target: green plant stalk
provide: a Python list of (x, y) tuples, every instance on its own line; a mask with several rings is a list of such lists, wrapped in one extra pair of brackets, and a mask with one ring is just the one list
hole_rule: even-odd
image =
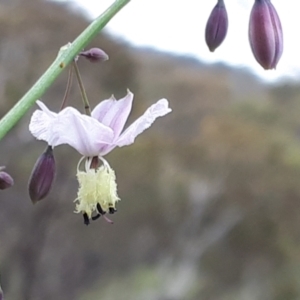
[(70, 63), (79, 52), (88, 45), (91, 41), (99, 32), (124, 6), (130, 2), (130, 0), (116, 0), (108, 9), (91, 23), (70, 45), (67, 45), (60, 50), (55, 60), (46, 71), (31, 88), (8, 112), (0, 121), (0, 140), (5, 136), (27, 111), (46, 91), (52, 84), (60, 74)]

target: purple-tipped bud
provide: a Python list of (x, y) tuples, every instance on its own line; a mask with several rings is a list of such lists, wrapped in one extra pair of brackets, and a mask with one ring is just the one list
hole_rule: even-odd
[(226, 8), (223, 0), (218, 0), (210, 15), (206, 25), (205, 34), (206, 43), (210, 51), (213, 52), (218, 47), (219, 47), (224, 40), (226, 36), (228, 27), (228, 18)]
[[(7, 173), (3, 171), (2, 170), (6, 167), (0, 167), (0, 190), (3, 190), (8, 188), (12, 186), (13, 186), (14, 182), (13, 178)], [(1, 296), (0, 299), (1, 300)]]
[(29, 180), (29, 193), (31, 200), (34, 204), (47, 196), (51, 188), (55, 175), (55, 162), (52, 147), (48, 146), (46, 150), (38, 159), (33, 169), (31, 176)]
[(92, 48), (86, 51), (81, 52), (79, 55), (84, 57), (90, 61), (91, 62), (101, 62), (105, 61), (109, 59), (109, 57), (102, 49), (98, 48)]
[(271, 69), (275, 69), (278, 62), (282, 54), (283, 50), (283, 35), (281, 23), (278, 15), (275, 8), (272, 4), (270, 0), (255, 0), (251, 13), (250, 17), (249, 26), (249, 39), (252, 51), (257, 62), (266, 70)]

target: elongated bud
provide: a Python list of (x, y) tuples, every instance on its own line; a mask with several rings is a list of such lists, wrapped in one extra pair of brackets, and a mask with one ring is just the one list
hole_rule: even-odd
[[(14, 181), (12, 177), (7, 173), (3, 171), (2, 170), (6, 167), (0, 167), (0, 190), (2, 190), (6, 189), (10, 187), (14, 184)], [(1, 297), (0, 299), (1, 300)]]
[(270, 0), (255, 0), (251, 13), (250, 17), (249, 26), (249, 39), (252, 51), (257, 62), (266, 70), (271, 69), (275, 69), (283, 51), (283, 35), (281, 23), (278, 15), (275, 8), (272, 4)]
[(91, 62), (101, 62), (105, 61), (109, 59), (109, 57), (102, 49), (98, 48), (92, 48), (86, 51), (81, 52), (79, 55), (84, 57), (90, 61)]
[(31, 200), (34, 204), (47, 196), (51, 188), (55, 175), (55, 162), (52, 147), (48, 146), (46, 150), (38, 159), (33, 169), (31, 176), (29, 180), (29, 193)]
[(228, 27), (228, 18), (226, 8), (223, 0), (218, 0), (210, 15), (206, 25), (205, 34), (206, 43), (210, 51), (213, 52), (218, 47), (219, 47), (224, 40), (226, 36)]

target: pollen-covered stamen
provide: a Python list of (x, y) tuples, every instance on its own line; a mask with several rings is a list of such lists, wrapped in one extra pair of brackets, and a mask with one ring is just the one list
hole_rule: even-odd
[[(103, 215), (107, 212), (111, 213), (115, 212), (115, 208), (116, 202), (120, 200), (117, 194), (117, 188), (115, 174), (109, 165), (104, 159), (100, 157), (100, 160), (104, 163), (99, 167), (95, 168), (91, 168), (91, 165), (95, 165), (95, 158), (86, 158), (85, 167), (86, 171), (80, 171), (79, 166), (83, 158), (79, 163), (78, 167), (77, 176), (79, 183), (79, 187), (78, 196), (75, 202), (77, 202), (76, 207), (76, 212), (79, 213), (80, 212), (87, 215), (88, 219), (99, 219), (98, 214)], [(107, 218), (105, 218), (109, 223), (113, 222)], [(96, 212), (96, 215), (92, 217), (93, 212)]]

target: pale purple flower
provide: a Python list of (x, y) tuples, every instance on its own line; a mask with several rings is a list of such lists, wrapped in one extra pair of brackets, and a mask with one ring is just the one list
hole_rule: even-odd
[(166, 99), (162, 99), (157, 102), (148, 108), (145, 113), (134, 122), (124, 131), (123, 130), (132, 108), (133, 94), (128, 90), (127, 96), (117, 101), (113, 96), (109, 99), (101, 102), (95, 107), (90, 116), (82, 114), (73, 107), (67, 107), (58, 113), (51, 112), (41, 101), (36, 101), (41, 110), (36, 110), (32, 116), (29, 127), (30, 132), (39, 140), (43, 140), (53, 147), (63, 144), (67, 144), (74, 148), (84, 156), (89, 157), (106, 155), (117, 146), (120, 147), (132, 144), (137, 136), (152, 125), (156, 118), (163, 116), (171, 112)]
[[(76, 212), (83, 214), (85, 225), (89, 224), (90, 219), (94, 220), (108, 212), (112, 214), (116, 211), (115, 206), (120, 199), (117, 194), (117, 188), (115, 172), (102, 157), (112, 151), (116, 146), (120, 147), (132, 144), (137, 136), (152, 125), (156, 118), (163, 116), (171, 112), (167, 99), (161, 99), (147, 109), (144, 114), (123, 131), (124, 127), (132, 108), (133, 94), (128, 90), (127, 96), (117, 101), (113, 96), (109, 99), (103, 101), (95, 107), (90, 116), (84, 115), (74, 108), (68, 106), (58, 113), (51, 112), (42, 102), (38, 101), (37, 103), (41, 109), (34, 112), (31, 119), (29, 127), (30, 131), (37, 139), (46, 141), (52, 147), (63, 144), (67, 144), (74, 148), (84, 156), (79, 162), (77, 170), (77, 178), (79, 182), (79, 188), (76, 200)], [(80, 164), (85, 159), (85, 171), (80, 170)], [(98, 166), (100, 161), (102, 161), (102, 165)], [(92, 215), (95, 211), (96, 215)]]

